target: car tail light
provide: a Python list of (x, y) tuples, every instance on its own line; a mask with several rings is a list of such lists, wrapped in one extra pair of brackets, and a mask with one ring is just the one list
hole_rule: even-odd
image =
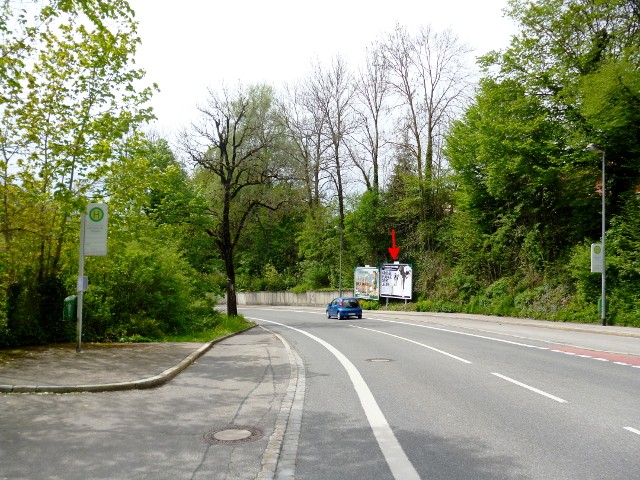
[(342, 307), (343, 305), (343, 301), (342, 299), (339, 303), (339, 306)]

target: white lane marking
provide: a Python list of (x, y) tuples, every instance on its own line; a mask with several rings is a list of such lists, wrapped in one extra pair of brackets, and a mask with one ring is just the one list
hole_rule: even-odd
[(622, 427), (626, 430), (630, 432), (634, 433), (638, 435), (640, 435), (640, 430), (630, 427)]
[(438, 349), (410, 339), (389, 333), (381, 331), (363, 327), (352, 325), (352, 327), (369, 331), (386, 335), (412, 343), (423, 347), (436, 352), (447, 356), (467, 364), (471, 364), (472, 362), (457, 356)]
[(505, 376), (498, 373), (492, 372), (492, 375), (496, 376), (514, 384), (539, 394), (556, 401), (560, 403), (569, 403), (563, 399), (528, 385)]
[(253, 320), (262, 321), (288, 328), (307, 336), (327, 348), (340, 362), (347, 372), (358, 396), (377, 441), (390, 468), (394, 477), (398, 480), (420, 480), (420, 476), (411, 463), (395, 436), (369, 388), (360, 373), (350, 360), (337, 349), (327, 342), (305, 331), (280, 323), (263, 319), (247, 317)]
[(383, 319), (373, 319), (377, 321), (412, 326), (420, 328), (423, 328), (466, 336), (483, 339), (519, 346), (543, 350), (549, 350), (549, 347), (544, 347), (512, 341), (481, 335), (464, 332), (425, 325), (421, 325), (398, 321)]
[(559, 350), (553, 349), (550, 351), (563, 354), (565, 355), (574, 356), (577, 354), (575, 352), (571, 352)]

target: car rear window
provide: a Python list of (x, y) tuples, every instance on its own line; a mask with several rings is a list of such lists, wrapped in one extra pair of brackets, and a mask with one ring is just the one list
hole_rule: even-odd
[(358, 301), (355, 299), (347, 299), (345, 302), (346, 306), (352, 308), (358, 307), (359, 305)]

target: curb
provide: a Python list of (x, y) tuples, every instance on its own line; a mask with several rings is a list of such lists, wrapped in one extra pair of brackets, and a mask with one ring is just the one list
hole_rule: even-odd
[(24, 394), (29, 393), (52, 394), (82, 393), (93, 392), (106, 392), (139, 389), (146, 389), (159, 387), (175, 377), (189, 366), (209, 350), (216, 344), (227, 339), (245, 332), (255, 327), (256, 324), (245, 329), (216, 339), (209, 342), (190, 354), (176, 365), (165, 370), (160, 374), (138, 380), (125, 382), (101, 384), (67, 385), (68, 386), (53, 385), (49, 386), (35, 385), (0, 385), (0, 394), (5, 393), (11, 393)]

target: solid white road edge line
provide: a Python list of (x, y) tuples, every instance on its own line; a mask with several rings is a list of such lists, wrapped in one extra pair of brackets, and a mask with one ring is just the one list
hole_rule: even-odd
[(640, 435), (640, 430), (636, 429), (632, 427), (624, 427), (624, 429), (630, 432), (634, 433), (638, 435)]
[(390, 427), (370, 390), (358, 370), (347, 357), (329, 343), (305, 331), (280, 323), (263, 319), (246, 317), (252, 320), (261, 321), (287, 328), (307, 336), (328, 349), (338, 360), (346, 370), (362, 405), (375, 437), (395, 479), (400, 480), (421, 480), (419, 475), (409, 460)]
[(496, 376), (514, 384), (522, 387), (539, 394), (551, 399), (560, 403), (569, 403), (563, 399), (533, 387), (510, 378), (505, 376), (498, 373), (492, 372), (492, 375)]
[(457, 360), (467, 364), (471, 364), (472, 362), (457, 356), (438, 349), (410, 339), (389, 333), (368, 328), (351, 325), (352, 327), (386, 335), (412, 343), (423, 347), (436, 352)]

